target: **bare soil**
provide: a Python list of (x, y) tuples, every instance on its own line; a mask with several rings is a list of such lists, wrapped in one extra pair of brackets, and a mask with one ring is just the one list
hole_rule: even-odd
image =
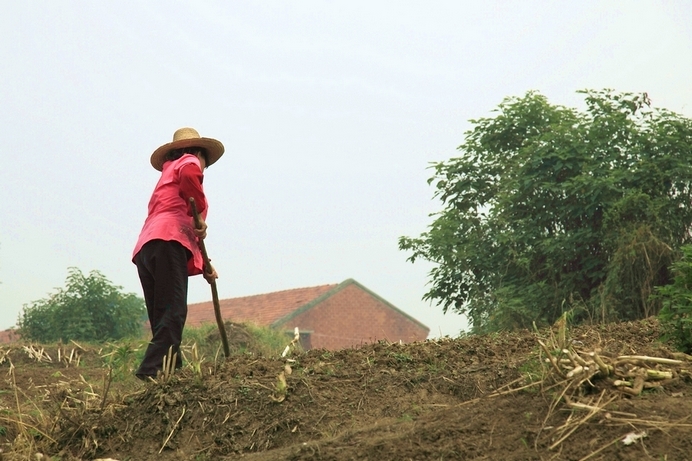
[[(604, 378), (570, 390), (570, 400), (603, 408), (598, 412), (567, 407), (564, 381), (553, 377), (541, 357), (537, 340), (550, 334), (525, 331), (409, 344), (378, 343), (343, 351), (314, 350), (289, 356), (291, 361), (249, 353), (203, 362), (201, 378), (188, 367), (165, 383), (123, 384), (115, 379), (106, 393), (107, 381), (98, 351), (83, 350), (79, 367), (56, 361), (56, 350), (48, 351), (54, 362), (37, 362), (18, 346), (7, 354), (15, 368), (9, 373), (9, 359), (0, 365), (4, 390), (0, 395), (0, 426), (4, 427), (2, 460), (28, 459), (17, 437), (30, 437), (23, 446), (61, 460), (108, 458), (122, 460), (344, 460), (692, 460), (692, 362), (687, 362), (659, 387), (629, 397)], [(660, 332), (655, 319), (638, 322), (575, 328), (570, 333), (574, 343), (587, 350), (599, 348), (602, 356), (643, 355), (667, 358), (681, 357), (659, 340)], [(29, 402), (36, 408), (33, 416), (27, 413), (21, 424), (16, 423), (18, 406), (25, 409)], [(630, 446), (622, 441), (628, 433), (639, 436)]]

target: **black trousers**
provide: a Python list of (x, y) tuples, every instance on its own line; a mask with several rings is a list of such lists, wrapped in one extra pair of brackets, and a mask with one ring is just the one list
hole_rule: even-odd
[(187, 314), (187, 297), (188, 285), (187, 262), (192, 253), (178, 242), (174, 241), (153, 240), (146, 243), (134, 258), (143, 290), (152, 334), (152, 339), (148, 345), (143, 359), (136, 373), (139, 377), (155, 376), (163, 366), (163, 360), (171, 347), (177, 355), (175, 367), (179, 369), (182, 365), (182, 359), (179, 350)]

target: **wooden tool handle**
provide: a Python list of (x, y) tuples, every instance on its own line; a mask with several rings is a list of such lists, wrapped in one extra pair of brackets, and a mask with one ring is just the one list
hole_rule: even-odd
[[(218, 293), (215, 279), (210, 282), (212, 293), (212, 297), (216, 321), (220, 334), (224, 352), (226, 358), (230, 357), (230, 350), (224, 324), (220, 311), (220, 303), (218, 297)], [(204, 266), (204, 270), (207, 274), (211, 274), (212, 270), (209, 258), (207, 253), (205, 244), (203, 239), (198, 239), (198, 244), (202, 254)], [(190, 196), (189, 200), (195, 223), (195, 227), (198, 228), (201, 226), (201, 221), (196, 206), (194, 198)]]
[[(212, 272), (210, 262), (204, 241), (203, 239), (198, 239), (198, 244), (202, 254), (204, 266), (204, 270), (209, 274), (213, 273)], [(195, 227), (199, 229), (201, 226), (201, 220), (198, 212), (196, 206), (195, 199), (190, 196), (189, 200), (195, 224)]]

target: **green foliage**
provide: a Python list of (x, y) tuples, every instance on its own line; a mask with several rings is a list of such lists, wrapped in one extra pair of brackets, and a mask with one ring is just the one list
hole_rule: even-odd
[[(232, 354), (254, 354), (264, 356), (280, 356), (284, 349), (292, 341), (292, 336), (286, 332), (268, 327), (251, 324), (236, 324), (226, 323), (225, 327)], [(182, 343), (183, 347), (188, 348), (196, 344), (200, 355), (208, 358), (212, 358), (223, 355), (217, 323), (208, 323), (195, 327), (186, 327), (183, 332)]]
[[(187, 345), (197, 344), (197, 347), (205, 351), (205, 355), (209, 355), (213, 356), (221, 345), (220, 338), (218, 335), (218, 328), (216, 323), (207, 323), (196, 327), (188, 326), (184, 327), (182, 338), (182, 344)], [(216, 341), (210, 341), (209, 338), (216, 336)]]
[(682, 247), (683, 256), (681, 260), (673, 264), (674, 279), (672, 283), (663, 287), (659, 287), (656, 294), (663, 302), (663, 307), (658, 316), (667, 338), (675, 342), (680, 349), (688, 353), (692, 353), (692, 245), (686, 245)]
[(410, 253), (409, 262), (423, 259), (436, 263), (430, 274), (430, 289), (423, 298), (467, 316), (476, 332), (554, 323), (564, 310), (575, 309), (584, 318), (603, 320), (632, 319), (658, 313), (660, 302), (650, 296), (656, 286), (669, 282), (668, 266), (677, 258), (680, 246), (690, 241), (692, 168), (689, 161), (692, 148), (692, 121), (669, 111), (650, 108), (649, 96), (605, 91), (585, 91), (586, 111), (548, 104), (546, 97), (532, 91), (520, 98), (507, 98), (497, 107), (495, 117), (472, 120), (473, 128), (466, 133), (459, 157), (433, 164), (434, 176), (428, 181), (436, 187), (435, 196), (444, 203), (426, 232), (417, 238), (400, 237), (399, 248)]
[[(293, 338), (293, 333), (289, 331), (279, 330), (268, 327), (261, 326), (253, 324), (246, 324), (247, 329), (256, 340), (255, 348), (255, 352), (265, 356), (277, 356), (281, 354)], [(294, 354), (294, 348), (291, 346), (291, 354)], [(295, 346), (300, 350), (299, 345)]]
[[(279, 357), (292, 338), (285, 332), (249, 324), (234, 324), (226, 323), (232, 355), (252, 354), (251, 355)], [(203, 364), (215, 363), (223, 361), (223, 354), (218, 329), (216, 323), (208, 323), (197, 327), (186, 327), (183, 332), (181, 350), (186, 366), (191, 368), (201, 380), (205, 371)], [(101, 355), (105, 366), (112, 369), (114, 381), (121, 381), (131, 379), (137, 366), (141, 363), (148, 341), (140, 338), (128, 338), (100, 345)]]
[[(545, 378), (546, 372), (545, 368), (539, 358), (535, 357), (531, 357), (526, 361), (519, 367), (519, 372), (524, 376), (527, 383), (532, 383), (541, 381)], [(532, 391), (530, 387), (528, 391)]]
[(143, 358), (147, 343), (145, 341), (129, 338), (106, 344), (103, 347), (101, 355), (105, 365), (112, 370), (113, 379), (117, 381), (128, 379), (132, 377), (136, 368)]
[(91, 271), (87, 277), (77, 268), (68, 268), (69, 274), (64, 288), (60, 288), (48, 297), (25, 305), (18, 320), (19, 332), (24, 339), (46, 342), (66, 341), (73, 340), (99, 342), (141, 335), (146, 313), (143, 300), (135, 295), (122, 293), (122, 287), (113, 285), (104, 275), (97, 271)]

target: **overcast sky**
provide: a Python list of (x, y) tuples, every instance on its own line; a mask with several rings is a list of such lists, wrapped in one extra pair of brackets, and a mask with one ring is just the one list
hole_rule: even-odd
[[(621, 91), (648, 92), (654, 105), (692, 115), (692, 2), (686, 1), (300, 1), (24, 1), (4, 1), (0, 24), (0, 188), (0, 329), (14, 325), (23, 305), (45, 297), (64, 284), (68, 267), (99, 271), (126, 291), (142, 294), (131, 253), (144, 220), (149, 197), (159, 175), (149, 164), (149, 155), (183, 125), (224, 142), (227, 154), (206, 172), (204, 185), (210, 204), (207, 249), (220, 275), (218, 286), (221, 299), (355, 279), (431, 328), (431, 337), (456, 334), (466, 326), (463, 318), (422, 300), (431, 264), (406, 262), (407, 255), (396, 248), (399, 235), (418, 236), (432, 220), (428, 215), (442, 208), (427, 183), (430, 162), (453, 158), (471, 119), (490, 115), (503, 98), (538, 89), (554, 103), (581, 106), (576, 90), (610, 88)], [(210, 300), (210, 288), (200, 276), (190, 280), (189, 302)]]

